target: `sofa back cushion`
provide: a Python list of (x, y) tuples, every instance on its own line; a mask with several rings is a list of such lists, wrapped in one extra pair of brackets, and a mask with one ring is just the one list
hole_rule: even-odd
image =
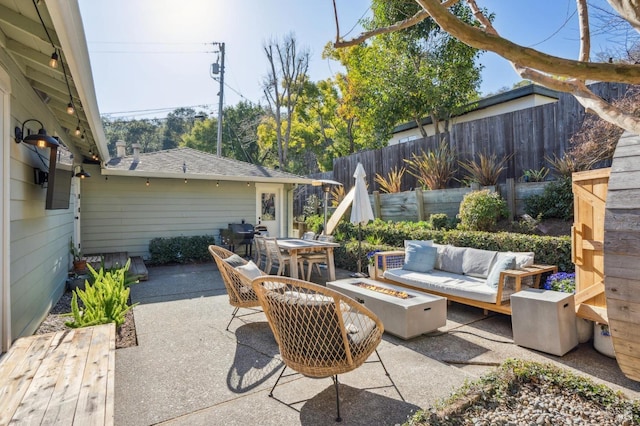
[(496, 251), (492, 251), (473, 248), (466, 248), (463, 258), (462, 268), (465, 275), (467, 275), (478, 278), (486, 278), (489, 274), (497, 253)]
[(463, 264), (464, 254), (467, 248), (451, 246), (452, 245), (447, 245), (438, 250), (438, 261), (437, 265), (440, 270), (462, 275), (463, 273)]
[(405, 251), (405, 261), (402, 269), (418, 272), (431, 272), (435, 265), (437, 254), (437, 249), (434, 247), (408, 242), (407, 241)]

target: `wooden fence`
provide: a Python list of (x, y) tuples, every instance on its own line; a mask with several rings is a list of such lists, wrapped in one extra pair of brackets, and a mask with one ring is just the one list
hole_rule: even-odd
[(498, 192), (507, 203), (511, 218), (518, 217), (524, 214), (524, 200), (534, 194), (541, 194), (549, 182), (529, 183), (523, 183), (517, 182), (513, 179), (508, 179), (506, 183), (496, 186), (481, 188), (477, 186), (461, 188), (454, 188), (439, 190), (423, 190), (419, 188), (414, 190), (388, 194), (374, 191), (370, 198), (375, 217), (387, 221), (419, 221), (428, 220), (432, 214), (444, 213), (450, 218), (454, 218), (458, 214), (460, 204), (466, 194), (474, 190), (485, 189)]
[[(502, 173), (499, 183), (505, 183), (509, 178), (517, 180), (529, 169), (539, 170), (543, 166), (550, 167), (545, 158), (561, 157), (568, 148), (571, 136), (579, 130), (585, 115), (584, 109), (570, 94), (560, 94), (558, 102), (463, 123), (454, 124), (446, 135), (458, 160), (463, 161), (475, 158), (478, 153), (496, 154), (498, 158), (509, 157), (506, 170)], [(385, 177), (393, 168), (406, 166), (405, 159), (411, 159), (413, 154), (419, 155), (423, 151), (433, 150), (439, 143), (435, 136), (377, 149), (362, 151), (348, 156), (335, 159), (333, 163), (333, 171), (311, 175), (315, 179), (330, 179), (343, 183), (347, 192), (354, 183), (353, 173), (359, 161), (363, 164), (370, 193), (379, 190), (379, 185), (374, 181), (376, 173)], [(590, 87), (597, 94), (607, 100), (618, 98), (624, 94), (627, 86), (613, 83), (596, 83)], [(321, 197), (320, 189), (302, 187), (295, 197), (294, 208), (295, 215), (301, 214), (306, 197), (314, 192)], [(419, 187), (416, 177), (405, 172), (402, 183), (403, 190), (409, 191)], [(464, 176), (459, 172), (456, 177), (461, 180)], [(453, 181), (451, 186), (456, 186), (457, 181)]]

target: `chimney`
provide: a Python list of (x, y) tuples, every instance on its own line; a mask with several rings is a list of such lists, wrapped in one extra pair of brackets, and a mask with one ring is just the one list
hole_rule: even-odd
[(126, 154), (126, 144), (124, 141), (120, 140), (119, 139), (116, 143), (116, 157), (119, 158), (123, 158)]
[(139, 163), (140, 145), (141, 144), (135, 143), (133, 145), (132, 143), (133, 154), (134, 160), (133, 161), (137, 163), (138, 161)]

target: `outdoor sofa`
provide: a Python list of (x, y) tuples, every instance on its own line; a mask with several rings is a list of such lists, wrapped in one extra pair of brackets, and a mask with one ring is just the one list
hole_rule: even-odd
[(556, 266), (534, 264), (534, 252), (502, 252), (463, 247), (435, 244), (431, 241), (405, 241), (405, 250), (379, 252), (375, 254), (374, 279), (445, 297), (449, 300), (481, 308), (485, 310), (511, 315), (510, 295), (526, 288), (539, 288), (542, 274), (558, 272)]

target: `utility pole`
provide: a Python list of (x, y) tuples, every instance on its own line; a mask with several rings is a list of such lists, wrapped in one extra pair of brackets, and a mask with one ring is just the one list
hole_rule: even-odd
[(215, 42), (212, 44), (217, 44), (220, 50), (220, 63), (217, 62), (211, 65), (211, 70), (212, 78), (219, 73), (220, 77), (218, 78), (219, 84), (219, 102), (218, 111), (217, 134), (217, 148), (216, 153), (219, 158), (222, 154), (222, 132), (223, 110), (224, 73), (225, 43)]

